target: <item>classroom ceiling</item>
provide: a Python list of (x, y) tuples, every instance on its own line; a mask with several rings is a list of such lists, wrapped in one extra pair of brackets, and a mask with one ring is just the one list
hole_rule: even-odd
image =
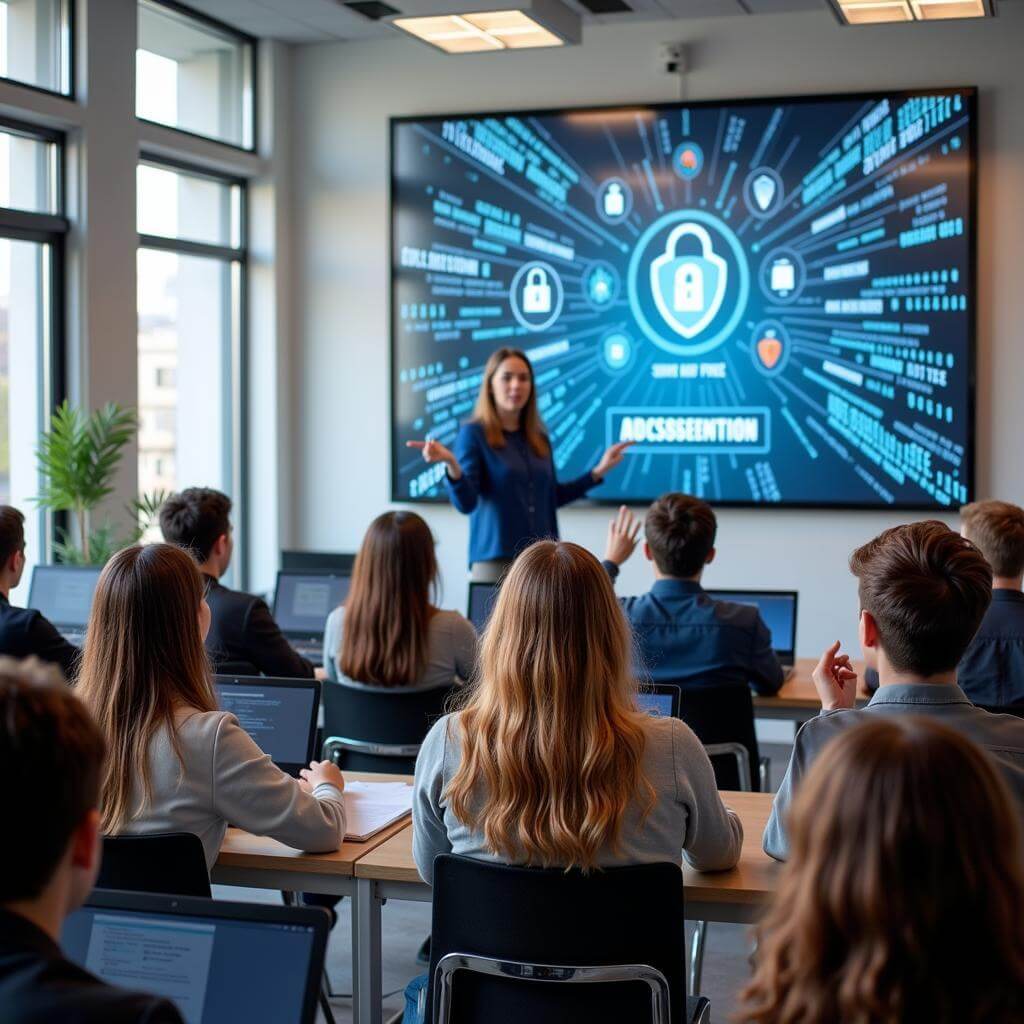
[[(369, 38), (395, 32), (387, 25), (372, 21), (346, 8), (340, 0), (188, 0), (189, 6), (255, 36), (299, 43), (308, 43)], [(622, 21), (680, 19), (689, 17), (738, 16), (827, 10), (827, 0), (623, 0), (633, 9), (625, 13), (594, 15), (579, 0), (564, 0), (565, 4), (581, 13), (584, 23), (613, 23)], [(388, 0), (405, 15), (432, 14), (440, 10), (437, 0)]]

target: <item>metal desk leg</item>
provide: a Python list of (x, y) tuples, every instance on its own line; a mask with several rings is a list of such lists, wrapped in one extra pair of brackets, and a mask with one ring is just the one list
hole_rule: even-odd
[(353, 979), (353, 1018), (356, 1024), (382, 1024), (382, 975), (381, 902), (376, 881), (369, 879), (356, 879), (352, 921)]

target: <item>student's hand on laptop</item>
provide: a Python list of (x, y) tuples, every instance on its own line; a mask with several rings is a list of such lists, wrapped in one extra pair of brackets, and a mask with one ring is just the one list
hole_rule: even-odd
[(812, 674), (813, 680), (824, 710), (846, 709), (855, 707), (858, 676), (852, 669), (849, 655), (839, 653), (841, 643), (837, 641), (824, 652)]
[(340, 769), (332, 761), (311, 761), (309, 769), (300, 769), (299, 785), (305, 792), (310, 793), (320, 784), (330, 784), (342, 792), (345, 787), (344, 778)]
[(605, 556), (605, 560), (611, 562), (616, 565), (620, 565), (629, 558), (637, 546), (641, 523), (626, 506), (620, 506), (617, 514), (609, 523)]

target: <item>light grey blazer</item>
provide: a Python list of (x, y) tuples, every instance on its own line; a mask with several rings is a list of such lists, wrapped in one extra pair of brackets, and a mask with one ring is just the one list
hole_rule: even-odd
[[(724, 805), (718, 793), (712, 766), (698, 739), (680, 719), (652, 717), (645, 721), (646, 741), (641, 765), (655, 792), (655, 803), (645, 819), (638, 803), (626, 809), (618, 849), (605, 848), (597, 858), (601, 867), (663, 862), (679, 863), (681, 855), (697, 870), (711, 871), (729, 869), (738, 862), (744, 833), (739, 818)], [(494, 861), (499, 860), (487, 849), (483, 835), (467, 828), (453, 813), (444, 792), (462, 760), (458, 714), (441, 717), (430, 730), (417, 759), (413, 799), (413, 855), (419, 873), (426, 882), (431, 883), (434, 856), (443, 852)]]
[[(421, 679), (409, 682), (423, 689), (446, 686), (467, 681), (475, 669), (477, 653), (477, 635), (472, 623), (456, 611), (438, 610), (431, 618), (429, 626), (427, 663)], [(332, 611), (325, 626), (323, 662), (328, 678), (334, 681), (362, 682), (350, 680), (341, 673), (338, 657), (342, 640), (345, 608), (341, 606)]]
[(303, 792), (297, 781), (278, 769), (230, 713), (221, 711), (203, 712), (182, 708), (176, 716), (176, 730), (182, 761), (174, 753), (168, 729), (159, 730), (149, 747), (149, 764), (152, 792), (149, 802), (145, 802), (139, 775), (132, 786), (133, 819), (123, 831), (133, 834), (184, 830), (195, 834), (202, 840), (208, 869), (215, 863), (228, 824), (258, 835), (268, 835), (292, 847), (313, 852), (330, 852), (339, 846), (346, 832), (345, 809), (341, 792), (334, 786), (320, 784), (311, 795)]

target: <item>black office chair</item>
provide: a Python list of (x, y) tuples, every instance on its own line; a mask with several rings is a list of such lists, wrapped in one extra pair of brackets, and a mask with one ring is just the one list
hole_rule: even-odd
[(162, 894), (210, 898), (211, 890), (202, 841), (193, 833), (176, 832), (138, 835), (105, 836), (103, 840), (103, 857), (96, 888), (113, 889)]
[(342, 770), (411, 774), (421, 745), (432, 724), (444, 713), (446, 702), (456, 687), (373, 687), (342, 681), (326, 681), (321, 689), (324, 723), (323, 758), (335, 761)]
[(434, 861), (431, 964), (424, 1020), (428, 1024), (523, 1024), (555, 1024), (586, 1020), (590, 1024), (642, 1024), (703, 1024), (710, 1018), (707, 998), (686, 998), (684, 971), (685, 946), (682, 877), (679, 865), (662, 863), (583, 873), (511, 867), (442, 854)]
[[(675, 682), (681, 689), (681, 717), (709, 750), (719, 789), (761, 791), (767, 788), (767, 762), (761, 760), (755, 729), (752, 696), (748, 686), (694, 686), (692, 682)], [(742, 771), (735, 752), (735, 744), (741, 745), (747, 753), (747, 771)]]

